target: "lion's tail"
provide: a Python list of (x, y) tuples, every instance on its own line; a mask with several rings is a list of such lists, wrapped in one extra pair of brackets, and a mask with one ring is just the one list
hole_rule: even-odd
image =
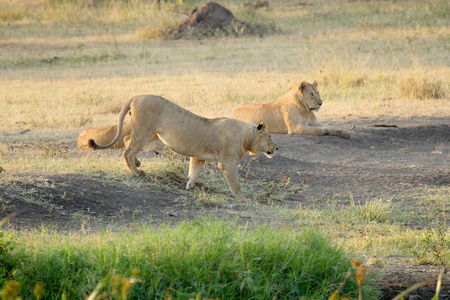
[(93, 149), (106, 149), (112, 147), (119, 139), (121, 135), (123, 127), (123, 122), (126, 115), (130, 110), (133, 99), (130, 99), (128, 103), (123, 107), (120, 113), (117, 133), (113, 141), (111, 142), (107, 145), (97, 145), (93, 139), (88, 140), (88, 146)]

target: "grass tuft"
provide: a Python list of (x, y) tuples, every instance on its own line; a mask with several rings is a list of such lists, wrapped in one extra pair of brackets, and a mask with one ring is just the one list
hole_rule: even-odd
[(268, 9), (258, 9), (253, 6), (242, 6), (236, 13), (236, 19), (241, 21), (234, 22), (233, 27), (233, 32), (238, 35), (252, 35), (262, 37), (277, 32), (276, 27), (274, 22), (266, 17), (264, 13), (268, 11)]
[(366, 72), (355, 68), (349, 68), (339, 64), (333, 63), (329, 66), (324, 66), (319, 72), (318, 80), (327, 88), (335, 88), (336, 86), (340, 88), (356, 88), (364, 86), (368, 80), (368, 76)]
[(229, 202), (229, 198), (226, 196), (222, 194), (211, 194), (208, 190), (208, 192), (203, 189), (200, 191), (196, 192), (194, 196), (199, 206), (210, 207), (223, 207)]
[(393, 211), (393, 207), (392, 203), (388, 200), (382, 199), (372, 199), (362, 204), (358, 202), (359, 203), (355, 203), (352, 199), (349, 213), (354, 215), (362, 221), (367, 222), (371, 222), (384, 223), (388, 221)]
[(186, 16), (182, 11), (178, 10), (173, 6), (167, 5), (157, 10), (153, 7), (152, 17), (146, 22), (146, 26), (136, 29), (135, 33), (138, 39), (143, 40), (153, 40), (170, 39), (171, 35), (170, 33), (175, 31), (180, 23)]
[(429, 99), (440, 99), (445, 98), (445, 92), (442, 81), (438, 80), (431, 80), (424, 78), (418, 78), (408, 77), (400, 81), (399, 86), (399, 95), (406, 98)]

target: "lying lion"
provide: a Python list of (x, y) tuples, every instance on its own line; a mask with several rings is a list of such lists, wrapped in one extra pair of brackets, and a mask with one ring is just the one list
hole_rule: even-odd
[[(89, 146), (89, 140), (93, 139), (94, 140), (101, 144), (105, 144), (114, 139), (115, 135), (116, 135), (118, 126), (116, 124), (111, 126), (105, 126), (97, 128), (90, 128), (84, 129), (81, 133), (78, 138), (78, 148), (81, 150), (95, 150)], [(122, 133), (116, 143), (109, 148), (113, 149), (120, 149), (125, 147), (129, 141), (131, 133), (131, 121), (126, 121), (123, 125)], [(155, 140), (149, 144), (149, 149), (154, 151), (157, 154), (165, 149), (165, 145), (159, 140)], [(136, 160), (137, 167), (140, 164), (138, 160)]]
[(89, 146), (98, 149), (108, 148), (115, 144), (121, 136), (126, 115), (131, 109), (131, 138), (123, 154), (128, 168), (133, 175), (143, 175), (143, 171), (137, 169), (135, 162), (136, 155), (146, 144), (159, 138), (168, 148), (181, 155), (190, 156), (189, 173), (186, 189), (194, 188), (202, 167), (206, 160), (216, 160), (234, 196), (239, 199), (245, 201), (247, 197), (242, 193), (239, 182), (237, 166), (241, 159), (248, 153), (252, 155), (262, 151), (270, 158), (277, 149), (268, 132), (264, 123), (254, 125), (233, 119), (225, 118), (208, 119), (194, 114), (175, 104), (161, 97), (152, 95), (145, 95), (132, 98), (121, 110), (117, 134), (113, 141), (104, 146), (97, 145), (93, 139), (89, 140)]
[[(78, 138), (78, 148), (81, 150), (87, 150), (91, 149), (88, 144), (89, 139), (95, 139), (98, 143), (103, 144), (109, 143), (116, 136), (118, 125), (114, 125), (112, 126), (106, 126), (95, 128), (90, 128), (84, 129), (81, 133)], [(119, 138), (117, 142), (109, 148), (116, 149), (124, 148), (125, 146), (124, 138), (131, 134), (131, 121), (126, 121), (128, 122), (124, 122), (123, 127), (122, 133)]]
[(347, 132), (319, 122), (315, 116), (314, 112), (319, 110), (322, 104), (316, 81), (312, 84), (303, 81), (292, 88), (280, 99), (274, 102), (265, 104), (245, 104), (235, 110), (232, 117), (242, 121), (257, 124), (263, 121), (265, 122), (270, 133), (285, 133), (290, 134), (313, 135), (317, 136), (322, 135), (333, 135), (348, 139), (351, 136)]

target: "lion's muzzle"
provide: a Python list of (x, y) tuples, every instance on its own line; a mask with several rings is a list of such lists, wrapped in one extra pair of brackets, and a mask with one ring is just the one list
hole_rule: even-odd
[(263, 153), (269, 158), (270, 158), (274, 155), (275, 151), (276, 151), (280, 148), (276, 147), (274, 149), (266, 151)]

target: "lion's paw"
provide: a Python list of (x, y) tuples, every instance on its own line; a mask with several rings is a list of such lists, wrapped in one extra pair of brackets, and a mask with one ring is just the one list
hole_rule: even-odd
[(145, 172), (141, 170), (137, 170), (136, 174), (133, 174), (133, 175), (141, 177), (145, 175)]
[(244, 194), (242, 193), (235, 195), (235, 199), (236, 198), (242, 202), (251, 202), (251, 198), (250, 200), (246, 198)]
[(347, 132), (343, 130), (337, 130), (335, 134), (337, 136), (343, 138), (348, 139), (350, 138), (350, 134)]

